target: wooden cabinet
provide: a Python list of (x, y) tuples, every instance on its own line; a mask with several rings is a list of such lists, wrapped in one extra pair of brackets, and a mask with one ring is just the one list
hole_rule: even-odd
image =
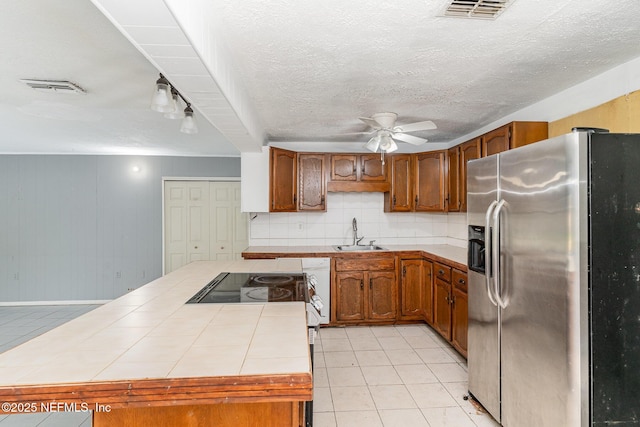
[(466, 357), (467, 352), (468, 305), (467, 290), (467, 275), (463, 272), (438, 263), (434, 263), (435, 274), (436, 276), (434, 290), (434, 314), (433, 327), (438, 332), (454, 346), (462, 355)]
[(390, 181), (391, 187), (390, 192), (385, 193), (385, 211), (394, 212), (406, 212), (413, 211), (414, 207), (413, 198), (412, 156), (408, 154), (400, 154), (387, 157), (390, 168)]
[(467, 162), (481, 157), (482, 138), (479, 137), (464, 143), (460, 145), (460, 160), (459, 175), (460, 197), (461, 204), (460, 211), (465, 213), (467, 210)]
[(424, 307), (424, 261), (421, 259), (400, 259), (400, 271), (399, 278), (400, 284), (399, 288), (400, 294), (400, 317), (404, 320), (420, 320), (425, 317), (423, 313)]
[(467, 341), (468, 319), (467, 275), (460, 271), (454, 269), (452, 276), (452, 317), (451, 342), (454, 347), (459, 352), (465, 357), (467, 357)]
[(326, 157), (324, 154), (314, 154), (300, 153), (297, 160), (299, 172), (298, 175), (298, 210), (303, 211), (326, 211), (326, 177), (325, 173)]
[(383, 165), (380, 156), (376, 154), (332, 154), (330, 157), (330, 179), (327, 185), (328, 191), (366, 192), (369, 191), (384, 192), (389, 190), (389, 183), (387, 179), (387, 167)]
[(462, 189), (461, 162), (461, 146), (456, 146), (451, 148), (447, 152), (447, 191), (446, 204), (448, 212), (460, 212), (462, 205)]
[(398, 296), (394, 257), (371, 257), (357, 258), (346, 257), (332, 259), (333, 269), (332, 292), (334, 296), (332, 303), (332, 317), (338, 323), (354, 323), (365, 322), (369, 323), (382, 322), (392, 322), (396, 320)]
[(333, 154), (331, 157), (331, 181), (357, 181), (357, 155), (353, 154)]
[(272, 148), (270, 159), (270, 212), (291, 212), (297, 210), (297, 153), (292, 151), (275, 148)]
[(415, 155), (414, 177), (415, 211), (432, 211), (443, 212), (445, 209), (446, 174), (445, 151), (435, 151)]
[(401, 259), (399, 272), (400, 312), (400, 320), (424, 320), (431, 325), (433, 318), (433, 285), (432, 274), (433, 266), (432, 262), (425, 259)]
[(485, 134), (482, 137), (482, 155), (487, 156), (522, 146), (548, 138), (548, 122), (512, 122)]
[(484, 156), (488, 156), (509, 150), (510, 130), (508, 125), (496, 129), (483, 135), (482, 142), (482, 151)]

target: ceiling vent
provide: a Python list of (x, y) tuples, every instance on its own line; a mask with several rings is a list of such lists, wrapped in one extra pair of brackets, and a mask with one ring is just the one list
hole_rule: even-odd
[(494, 19), (502, 13), (513, 0), (453, 0), (444, 12), (444, 16), (453, 17), (484, 19)]
[(24, 83), (35, 90), (43, 92), (71, 93), (76, 94), (85, 94), (86, 92), (83, 88), (69, 81), (49, 80), (21, 79), (20, 81)]

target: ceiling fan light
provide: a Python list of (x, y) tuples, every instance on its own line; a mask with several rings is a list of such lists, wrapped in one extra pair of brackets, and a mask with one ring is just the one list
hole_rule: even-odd
[(380, 137), (381, 136), (377, 135), (373, 137), (365, 144), (365, 146), (364, 147), (372, 152), (376, 153), (380, 145)]
[(198, 133), (198, 128), (194, 117), (194, 113), (192, 109), (188, 103), (187, 106), (184, 110), (184, 117), (181, 125), (180, 132), (189, 134), (193, 134)]
[(171, 97), (175, 107), (174, 111), (164, 113), (164, 117), (171, 119), (184, 119), (185, 115), (181, 105), (181, 100), (180, 96), (177, 91), (173, 88), (171, 88)]
[(160, 78), (156, 81), (156, 85), (154, 93), (152, 99), (151, 103), (150, 108), (154, 111), (165, 113), (175, 111), (176, 107), (171, 96), (171, 91), (169, 82), (166, 80), (162, 74), (160, 74)]

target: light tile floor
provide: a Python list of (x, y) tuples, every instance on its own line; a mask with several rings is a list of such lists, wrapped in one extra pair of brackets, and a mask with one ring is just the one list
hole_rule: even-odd
[[(467, 392), (467, 379), (466, 362), (436, 333), (426, 325), (329, 328), (321, 329), (315, 348), (314, 427), (498, 427), (497, 423), (489, 416), (464, 399)], [(36, 306), (0, 307), (0, 351), (1, 353), (97, 307), (93, 305), (70, 305), (66, 306)], [(39, 413), (37, 414), (0, 415), (0, 427), (91, 427), (90, 413)]]
[(315, 346), (314, 413), (314, 427), (497, 427), (498, 425), (490, 416), (467, 400), (467, 372), (466, 361), (445, 341), (427, 325), (394, 326), (327, 328), (321, 329)]
[[(54, 306), (20, 306), (0, 307), (0, 353), (12, 348), (89, 311), (99, 306), (97, 305), (58, 305)], [(0, 415), (0, 427), (79, 427), (91, 427), (91, 413), (62, 413), (44, 413)]]

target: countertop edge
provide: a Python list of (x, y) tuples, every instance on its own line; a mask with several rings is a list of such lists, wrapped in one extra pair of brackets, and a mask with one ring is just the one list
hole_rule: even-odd
[[(418, 248), (412, 249), (399, 248), (394, 250), (393, 246), (389, 249), (377, 251), (367, 251), (339, 252), (330, 247), (318, 247), (318, 251), (310, 251), (305, 247), (300, 247), (299, 251), (294, 247), (288, 247), (287, 250), (280, 250), (266, 251), (261, 247), (254, 249), (249, 247), (241, 254), (244, 259), (266, 259), (289, 258), (305, 258), (328, 257), (333, 258), (338, 257), (343, 258), (348, 257), (355, 258), (370, 257), (376, 255), (386, 255), (391, 254), (395, 256), (406, 257), (424, 257), (429, 258), (434, 261), (444, 263), (462, 271), (467, 271), (467, 265), (427, 249)], [(450, 246), (458, 250), (464, 251), (466, 249)]]
[[(84, 402), (92, 411), (97, 405), (106, 406), (113, 409), (135, 407), (199, 404), (303, 401), (312, 400), (313, 382), (311, 372), (297, 374), (229, 376), (185, 378), (148, 379), (41, 385), (0, 386), (0, 401), (21, 404), (30, 403), (40, 412), (52, 402), (61, 402), (79, 409)], [(0, 414), (6, 414), (11, 412), (0, 410)]]

